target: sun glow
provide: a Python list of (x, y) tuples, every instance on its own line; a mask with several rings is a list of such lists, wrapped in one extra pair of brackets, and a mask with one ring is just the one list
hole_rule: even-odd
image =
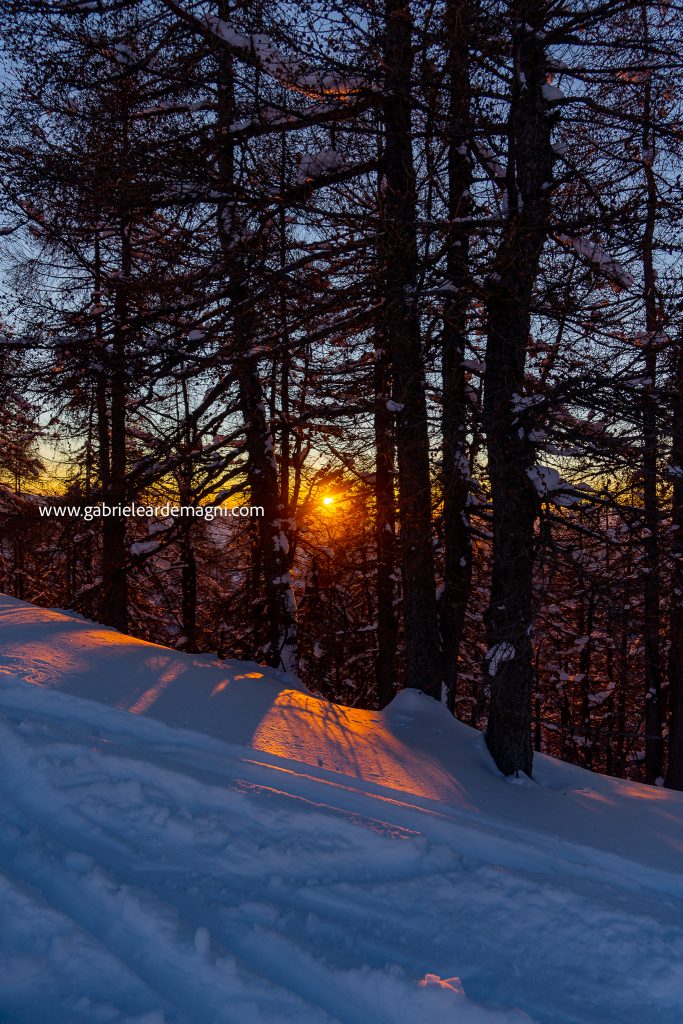
[(335, 500), (333, 496), (325, 496), (323, 499), (323, 503), (325, 506), (329, 506), (333, 504)]

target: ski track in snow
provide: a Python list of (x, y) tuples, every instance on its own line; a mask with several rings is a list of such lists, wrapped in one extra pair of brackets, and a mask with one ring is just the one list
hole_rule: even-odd
[[(426, 738), (445, 732), (447, 743), (471, 744), (459, 772), (468, 800), (429, 799), (422, 794), (433, 773), (429, 761), (411, 791), (388, 788), (376, 780), (319, 767), (331, 754), (297, 760), (114, 709), (84, 698), (26, 685), (37, 664), (8, 644), (0, 624), (0, 1023), (9, 1024), (429, 1024), (678, 1024), (683, 1018), (683, 881), (673, 856), (630, 859), (627, 820), (623, 850), (593, 847), (578, 808), (608, 799), (612, 786), (622, 798), (631, 793), (623, 785), (550, 763), (544, 770), (575, 782), (578, 803), (561, 807), (573, 820), (574, 842), (528, 817), (519, 825), (513, 811), (562, 800), (562, 792), (507, 784), (490, 770), (478, 737), (445, 719), (440, 708), (407, 693), (398, 700), (386, 749), (398, 750), (396, 736), (416, 732), (415, 765)], [(676, 850), (683, 809), (676, 793), (650, 800), (637, 790), (633, 806), (660, 832), (670, 820), (672, 849)], [(35, 643), (45, 655), (40, 682), (49, 678), (51, 662), (41, 630), (46, 613), (36, 608)], [(81, 657), (88, 658), (87, 623), (72, 619)], [(418, 985), (426, 974), (462, 979), (465, 996), (455, 983)], [(0, 598), (0, 611), (31, 613), (24, 605)], [(346, 755), (356, 758), (353, 731), (344, 739)], [(476, 787), (498, 796), (481, 807)], [(161, 649), (140, 645), (141, 656)]]

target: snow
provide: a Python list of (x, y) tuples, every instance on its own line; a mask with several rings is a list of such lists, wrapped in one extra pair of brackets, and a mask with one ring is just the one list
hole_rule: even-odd
[(613, 257), (608, 254), (601, 244), (584, 237), (572, 237), (565, 234), (558, 234), (555, 239), (564, 247), (573, 249), (580, 256), (593, 266), (596, 271), (608, 279), (617, 290), (632, 288), (635, 282), (633, 276)]
[(541, 394), (521, 395), (515, 392), (511, 396), (511, 408), (513, 413), (517, 414), (521, 414), (535, 406), (543, 405), (547, 400), (546, 396)]
[(147, 540), (145, 541), (135, 542), (130, 545), (131, 554), (135, 556), (143, 554), (150, 554), (159, 549), (159, 541)]
[(478, 375), (482, 375), (486, 369), (486, 364), (484, 361), (477, 359), (463, 359), (461, 363), (463, 368)]
[(551, 103), (560, 101), (566, 98), (564, 93), (560, 88), (549, 83), (544, 83), (542, 86), (542, 93), (543, 97), (547, 102)]
[(482, 165), (494, 179), (499, 181), (506, 179), (506, 172), (505, 168), (493, 150), (480, 140), (475, 140), (473, 144), (473, 148)]
[(527, 474), (531, 480), (540, 496), (545, 497), (562, 488), (564, 482), (557, 471), (551, 467), (540, 465), (536, 465), (527, 470)]
[(309, 96), (317, 97), (323, 95), (345, 99), (368, 86), (361, 78), (350, 78), (346, 79), (334, 72), (317, 71), (305, 73), (297, 61), (288, 58), (279, 51), (271, 38), (264, 34), (254, 33), (246, 35), (236, 30), (233, 25), (217, 17), (206, 15), (203, 22), (217, 38), (223, 40), (231, 48), (239, 52), (253, 54), (262, 70), (286, 87)]
[(312, 154), (301, 154), (298, 176), (300, 182), (315, 178), (323, 174), (344, 168), (346, 162), (343, 155), (333, 148), (328, 148)]
[(508, 642), (501, 642), (488, 650), (484, 659), (488, 662), (488, 674), (491, 678), (496, 676), (499, 668), (504, 662), (515, 659), (516, 653), (514, 646)]
[(123, 636), (75, 616), (0, 597), (0, 1020), (9, 1024), (201, 1024), (572, 1024), (676, 1024), (683, 1012), (683, 795), (604, 777), (538, 755), (535, 781), (512, 786), (495, 771), (480, 734), (455, 721), (442, 705), (414, 691), (403, 691), (383, 713), (334, 706), (308, 693), (296, 679), (253, 664), (187, 655)]
[[(572, 485), (563, 479), (555, 468), (537, 464), (527, 469), (527, 474), (540, 498), (552, 501), (555, 505), (568, 507), (579, 503), (587, 497), (588, 493), (593, 490), (589, 485), (583, 484)], [(530, 435), (532, 440), (538, 440), (538, 438)], [(577, 494), (577, 489), (585, 493)]]

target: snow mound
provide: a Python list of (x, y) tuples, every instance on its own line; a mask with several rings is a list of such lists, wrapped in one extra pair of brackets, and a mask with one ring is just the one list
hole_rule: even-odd
[(308, 693), (297, 680), (252, 664), (185, 655), (120, 635), (71, 615), (0, 597), (0, 1021), (10, 1024), (92, 1024), (97, 1021), (145, 1024), (527, 1024), (675, 1024), (683, 1011), (683, 878), (683, 799), (677, 794), (600, 777), (539, 757), (536, 782), (512, 787), (493, 768), (479, 734), (452, 719), (442, 706), (415, 691), (403, 691), (383, 714), (334, 706)]

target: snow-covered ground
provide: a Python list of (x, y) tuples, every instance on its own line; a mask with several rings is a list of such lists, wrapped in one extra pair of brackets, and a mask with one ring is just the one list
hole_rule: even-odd
[(536, 782), (508, 783), (495, 772), (479, 734), (454, 721), (439, 704), (407, 690), (382, 714), (333, 706), (308, 694), (296, 681), (256, 665), (187, 656), (125, 637), (72, 616), (0, 597), (0, 1023), (8, 1024), (94, 1024), (101, 1021), (165, 1024), (523, 1024), (681, 1024), (683, 1010), (683, 796), (608, 779), (539, 756)]

